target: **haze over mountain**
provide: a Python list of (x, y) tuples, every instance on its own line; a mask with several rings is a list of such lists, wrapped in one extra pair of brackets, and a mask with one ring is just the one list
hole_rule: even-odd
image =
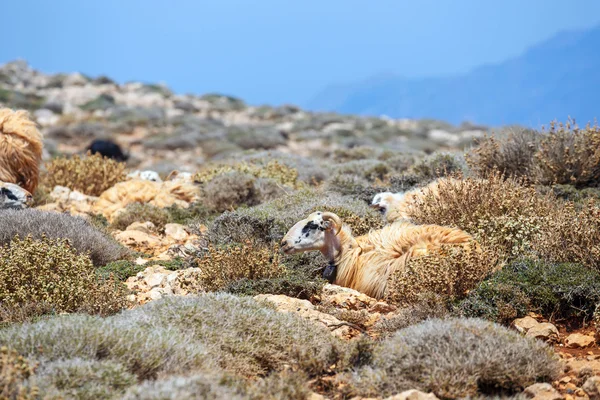
[(536, 127), (554, 120), (564, 121), (570, 116), (582, 125), (599, 116), (600, 62), (600, 26), (588, 30), (561, 32), (550, 39), (532, 47), (520, 56), (497, 64), (481, 66), (464, 75), (418, 79), (406, 79), (400, 76), (382, 75), (361, 82), (332, 86), (323, 90), (308, 105), (309, 109), (368, 115), (385, 115), (396, 118), (435, 118), (457, 124), (466, 121), (490, 125), (517, 124)]

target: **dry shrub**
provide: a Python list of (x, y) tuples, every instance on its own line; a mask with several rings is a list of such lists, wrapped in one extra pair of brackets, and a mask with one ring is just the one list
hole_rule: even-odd
[(37, 399), (39, 393), (37, 387), (25, 386), (25, 381), (34, 376), (36, 367), (14, 350), (3, 346), (0, 349), (0, 399), (29, 400)]
[(44, 235), (49, 238), (68, 239), (71, 246), (81, 254), (88, 254), (95, 266), (99, 267), (113, 261), (128, 258), (132, 253), (111, 237), (96, 228), (85, 219), (64, 213), (49, 212), (36, 209), (27, 209), (23, 210), (0, 210), (0, 245), (7, 244), (17, 235), (24, 237), (30, 235), (36, 239), (41, 239)]
[(255, 185), (256, 178), (248, 174), (241, 173), (236, 171), (230, 171), (216, 176), (205, 184), (202, 189), (203, 195), (205, 199), (205, 203), (209, 208), (218, 212), (230, 211), (242, 205), (251, 206), (258, 204), (260, 195), (259, 191)]
[(495, 137), (486, 137), (479, 141), (478, 146), (465, 156), (468, 166), (479, 176), (485, 177), (497, 170), (507, 176), (514, 177), (533, 178), (535, 174), (535, 164), (534, 155), (541, 137), (539, 133), (533, 130), (528, 129), (510, 130), (504, 137), (497, 138)]
[(18, 236), (8, 244), (0, 248), (0, 304), (2, 304), (0, 315), (1, 320), (10, 322), (19, 320), (24, 315), (20, 312), (24, 307), (31, 311), (29, 318), (48, 313), (69, 312), (81, 311), (95, 314), (106, 315), (117, 312), (126, 306), (126, 287), (112, 278), (105, 279), (98, 276), (88, 255), (80, 254), (64, 239), (49, 239), (43, 236), (41, 240), (35, 240), (30, 237), (21, 240)]
[(393, 304), (409, 304), (417, 301), (422, 292), (433, 292), (451, 299), (462, 297), (497, 268), (498, 258), (495, 251), (484, 249), (480, 251), (475, 250), (475, 244), (473, 241), (468, 248), (458, 245), (442, 245), (439, 249), (428, 254), (410, 259), (406, 264), (405, 268), (392, 273), (389, 279), (386, 292), (386, 301)]
[(196, 261), (197, 266), (201, 269), (201, 278), (204, 288), (209, 291), (216, 291), (224, 288), (230, 284), (241, 279), (254, 280), (281, 277), (285, 272), (285, 268), (280, 262), (280, 253), (277, 246), (265, 246), (248, 241), (244, 244), (236, 244), (217, 247), (209, 244), (207, 249), (198, 254)]
[(459, 160), (454, 155), (446, 153), (435, 153), (414, 164), (411, 168), (411, 172), (417, 176), (423, 181), (432, 180), (437, 178), (454, 174), (462, 171), (462, 166)]
[(533, 247), (538, 256), (548, 261), (555, 262), (568, 262), (577, 263), (600, 271), (600, 206), (592, 199), (584, 203), (583, 207), (579, 208), (572, 202), (556, 203), (553, 211), (545, 221), (542, 233), (537, 240), (533, 242)]
[(46, 166), (47, 172), (44, 178), (43, 184), (50, 189), (58, 185), (67, 187), (91, 196), (98, 196), (103, 192), (118, 183), (125, 180), (125, 163), (120, 163), (99, 154), (92, 155), (88, 150), (87, 156), (82, 158), (78, 155), (74, 155), (70, 158), (63, 157), (52, 160)]
[(110, 224), (110, 229), (125, 230), (127, 227), (135, 222), (152, 222), (156, 228), (160, 231), (164, 230), (164, 226), (169, 222), (169, 213), (164, 209), (145, 203), (130, 203), (125, 207), (124, 211), (118, 214)]
[(533, 187), (525, 186), (523, 181), (515, 178), (505, 178), (499, 172), (489, 174), (485, 179), (466, 178), (455, 183), (441, 182), (438, 187), (438, 194), (426, 193), (409, 207), (408, 212), (416, 223), (445, 225), (457, 227), (473, 235), (484, 247), (498, 251), (500, 256), (507, 258), (513, 258), (521, 255), (531, 249), (533, 241), (537, 240), (543, 227), (546, 217), (552, 213), (554, 208), (549, 197), (540, 196)]
[(539, 171), (538, 182), (544, 184), (572, 184), (578, 187), (594, 187), (600, 185), (600, 129), (597, 125), (593, 126), (587, 125), (584, 129), (580, 129), (569, 121), (565, 125), (552, 123), (548, 134), (542, 139), (535, 157)]
[(258, 165), (254, 163), (247, 163), (243, 162), (239, 163), (229, 164), (208, 168), (197, 173), (194, 177), (194, 181), (201, 184), (207, 183), (219, 175), (234, 171), (253, 176), (256, 178), (270, 178), (283, 185), (295, 188), (302, 186), (298, 180), (298, 172), (297, 170), (279, 162), (277, 160), (273, 160), (264, 165)]
[(433, 392), (436, 396), (447, 399), (468, 398), (479, 395), (509, 394), (521, 391), (526, 387), (537, 382), (550, 382), (558, 377), (561, 370), (560, 361), (550, 346), (536, 339), (524, 337), (517, 332), (489, 322), (478, 319), (449, 318), (445, 320), (431, 319), (401, 330), (391, 337), (383, 341), (374, 349), (372, 363), (341, 377), (342, 383), (348, 384), (344, 389), (350, 397), (355, 396), (384, 398), (409, 389), (416, 389), (426, 392)]

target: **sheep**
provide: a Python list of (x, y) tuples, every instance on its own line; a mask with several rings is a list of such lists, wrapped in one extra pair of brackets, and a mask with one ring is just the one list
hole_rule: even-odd
[(462, 245), (464, 249), (473, 248), (477, 251), (481, 250), (470, 234), (459, 229), (435, 225), (415, 225), (408, 221), (399, 221), (389, 224), (378, 230), (372, 230), (368, 234), (354, 238), (348, 226), (344, 224), (339, 216), (330, 212), (317, 211), (297, 223), (286, 233), (281, 242), (281, 251), (286, 255), (319, 250), (330, 263), (323, 276), (332, 283), (357, 290), (380, 300), (385, 296), (388, 279), (396, 270), (402, 269), (411, 258), (429, 254), (433, 250), (438, 249), (444, 244), (453, 244)]
[(33, 197), (30, 192), (17, 185), (12, 183), (0, 182), (0, 209), (21, 209), (29, 207), (33, 204)]
[(388, 224), (400, 220), (412, 221), (409, 213), (410, 207), (415, 205), (419, 200), (428, 195), (439, 196), (439, 186), (458, 185), (462, 182), (462, 180), (450, 177), (445, 177), (434, 180), (424, 187), (420, 188), (416, 188), (405, 192), (391, 193), (393, 192), (382, 192), (375, 195), (369, 207), (379, 210)]
[(93, 154), (99, 153), (101, 155), (105, 157), (111, 158), (119, 162), (124, 162), (128, 160), (130, 155), (124, 154), (119, 145), (114, 142), (110, 140), (104, 140), (96, 139), (88, 146), (87, 150)]
[(27, 191), (33, 193), (38, 185), (39, 177), (39, 170), (42, 157), (43, 147), (43, 137), (35, 123), (31, 120), (28, 112), (24, 110), (20, 110), (14, 111), (8, 108), (0, 108), (0, 181), (19, 185)]

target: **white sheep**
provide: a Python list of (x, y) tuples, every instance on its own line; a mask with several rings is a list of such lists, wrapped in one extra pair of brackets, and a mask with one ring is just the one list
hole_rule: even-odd
[(383, 298), (386, 292), (388, 279), (394, 271), (403, 268), (412, 257), (426, 255), (445, 244), (459, 244), (465, 246), (475, 243), (471, 235), (459, 229), (435, 225), (415, 225), (407, 221), (397, 221), (365, 235), (355, 238), (346, 224), (334, 213), (317, 211), (297, 223), (286, 233), (281, 243), (281, 250), (286, 254), (318, 250), (328, 259), (329, 265), (323, 276), (334, 284), (352, 288), (379, 299)]
[(33, 196), (29, 192), (18, 185), (11, 183), (4, 182), (0, 182), (0, 209), (8, 209), (10, 208), (15, 209), (20, 209), (30, 207), (33, 203)]

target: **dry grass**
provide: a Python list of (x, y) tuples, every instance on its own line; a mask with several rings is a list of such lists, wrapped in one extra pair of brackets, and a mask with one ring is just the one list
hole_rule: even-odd
[[(125, 307), (127, 288), (112, 278), (105, 279), (98, 276), (91, 261), (87, 255), (81, 255), (65, 240), (58, 239), (52, 240), (44, 237), (40, 240), (35, 240), (30, 237), (21, 240), (17, 236), (12, 242), (0, 248), (0, 318), (2, 322), (14, 322), (48, 313), (71, 312), (85, 312), (103, 315), (115, 313)], [(22, 309), (26, 309), (28, 313), (24, 315)]]
[(26, 386), (25, 381), (35, 375), (36, 366), (32, 364), (18, 353), (12, 349), (2, 346), (0, 349), (0, 399), (15, 400), (33, 400), (38, 398), (39, 391), (36, 387)]
[(120, 163), (97, 154), (92, 155), (88, 150), (87, 156), (82, 158), (78, 155), (74, 155), (70, 158), (63, 157), (54, 159), (46, 165), (47, 171), (43, 179), (43, 185), (47, 187), (51, 190), (57, 185), (64, 186), (91, 196), (98, 196), (103, 192), (118, 183), (125, 180), (125, 163)]
[(209, 291), (214, 291), (222, 289), (232, 283), (242, 279), (256, 280), (282, 277), (286, 271), (284, 266), (280, 262), (280, 253), (277, 246), (266, 246), (250, 242), (243, 244), (236, 244), (216, 247), (211, 244), (196, 257), (196, 264), (201, 270), (201, 279), (204, 288)]

